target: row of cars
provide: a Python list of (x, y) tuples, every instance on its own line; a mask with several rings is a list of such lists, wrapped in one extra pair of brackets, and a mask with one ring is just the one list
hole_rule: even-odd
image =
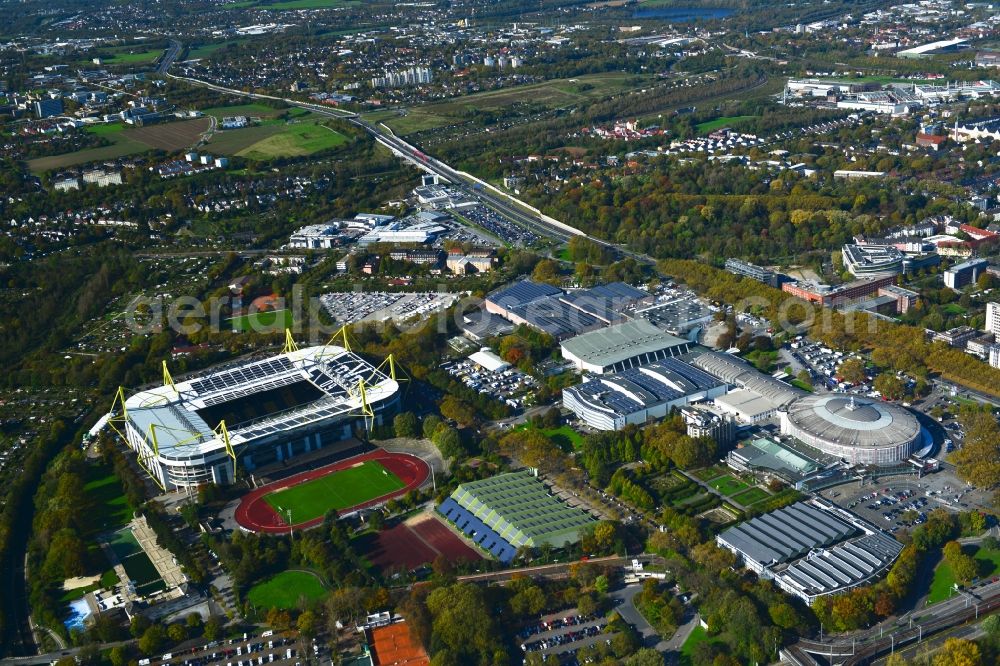
[(524, 652), (532, 652), (539, 651), (576, 642), (588, 637), (596, 636), (603, 632), (606, 625), (602, 624), (596, 624), (577, 630), (551, 636), (543, 639), (522, 643), (521, 647)]
[(506, 243), (523, 246), (531, 245), (538, 241), (538, 237), (533, 232), (518, 226), (493, 210), (483, 205), (478, 205), (462, 209), (461, 215)]
[[(159, 661), (143, 659), (138, 662), (139, 666), (150, 666), (155, 661), (158, 666), (210, 666), (214, 664), (221, 666), (255, 666), (297, 659), (297, 650), (293, 647), (286, 647), (293, 644), (295, 640), (277, 635), (272, 631), (265, 631), (258, 639), (245, 633), (240, 637), (227, 640), (215, 641), (178, 652), (164, 654)], [(314, 651), (318, 652), (318, 646), (314, 644)]]

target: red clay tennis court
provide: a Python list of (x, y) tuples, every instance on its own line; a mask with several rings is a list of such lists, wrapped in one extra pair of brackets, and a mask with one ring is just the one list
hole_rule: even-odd
[[(392, 453), (379, 449), (379, 450), (337, 462), (318, 469), (300, 473), (255, 489), (242, 498), (235, 512), (235, 519), (240, 526), (249, 531), (265, 533), (280, 533), (288, 530), (289, 526), (264, 498), (271, 493), (323, 477), (333, 473), (348, 469), (370, 460), (376, 461), (406, 484), (401, 488), (389, 493), (341, 510), (345, 514), (369, 507), (378, 505), (418, 488), (426, 481), (430, 473), (427, 463), (417, 457), (403, 453)], [(321, 524), (323, 520), (322, 516), (311, 520), (292, 525), (292, 529), (305, 529)]]
[(410, 638), (408, 626), (404, 623), (399, 623), (368, 630), (368, 640), (372, 653), (372, 661), (377, 666), (429, 666), (430, 661), (426, 652), (422, 647)]
[(375, 537), (365, 555), (372, 563), (382, 569), (403, 569), (412, 570), (422, 565), (432, 563), (440, 554), (452, 562), (461, 561), (475, 561), (483, 558), (478, 552), (464, 542), (439, 520), (433, 516), (425, 514), (414, 520), (410, 520), (383, 531)]

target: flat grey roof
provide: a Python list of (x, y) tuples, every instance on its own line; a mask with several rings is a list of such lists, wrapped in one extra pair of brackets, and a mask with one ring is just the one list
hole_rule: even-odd
[(673, 347), (688, 345), (687, 341), (664, 332), (647, 321), (639, 319), (570, 338), (562, 343), (562, 350), (587, 363), (603, 366), (609, 366), (639, 355), (657, 352)]
[(849, 538), (858, 532), (856, 528), (829, 513), (801, 502), (752, 519), (726, 530), (719, 535), (719, 539), (729, 544), (740, 552), (747, 559), (766, 565), (788, 562), (804, 555), (817, 548), (827, 547)]

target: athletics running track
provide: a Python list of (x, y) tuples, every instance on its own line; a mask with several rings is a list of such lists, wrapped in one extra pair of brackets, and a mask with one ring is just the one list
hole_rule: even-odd
[[(316, 469), (300, 473), (255, 489), (242, 497), (235, 513), (235, 519), (243, 529), (254, 532), (275, 534), (287, 531), (290, 527), (264, 500), (264, 495), (322, 477), (334, 472), (350, 468), (366, 461), (375, 460), (395, 475), (405, 484), (403, 488), (360, 504), (339, 510), (342, 515), (384, 503), (418, 488), (426, 481), (430, 473), (427, 463), (415, 456), (403, 453), (392, 453), (380, 450), (357, 456)], [(321, 524), (324, 519), (320, 516), (312, 520), (293, 525), (293, 529), (306, 529)]]

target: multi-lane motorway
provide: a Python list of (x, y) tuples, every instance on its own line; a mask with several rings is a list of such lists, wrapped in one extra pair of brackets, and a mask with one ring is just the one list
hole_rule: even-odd
[(320, 114), (343, 119), (363, 129), (397, 155), (424, 170), (437, 175), (450, 183), (456, 188), (507, 218), (512, 222), (541, 236), (559, 242), (564, 242), (575, 236), (584, 237), (611, 250), (619, 256), (627, 256), (639, 261), (652, 264), (654, 260), (646, 255), (638, 253), (589, 235), (578, 229), (545, 215), (536, 209), (470, 174), (456, 170), (446, 163), (426, 154), (389, 131), (367, 122), (355, 113), (338, 110), (322, 105), (255, 92), (229, 88), (198, 79), (173, 75), (163, 70), (167, 76), (219, 92), (254, 99), (276, 100)]

